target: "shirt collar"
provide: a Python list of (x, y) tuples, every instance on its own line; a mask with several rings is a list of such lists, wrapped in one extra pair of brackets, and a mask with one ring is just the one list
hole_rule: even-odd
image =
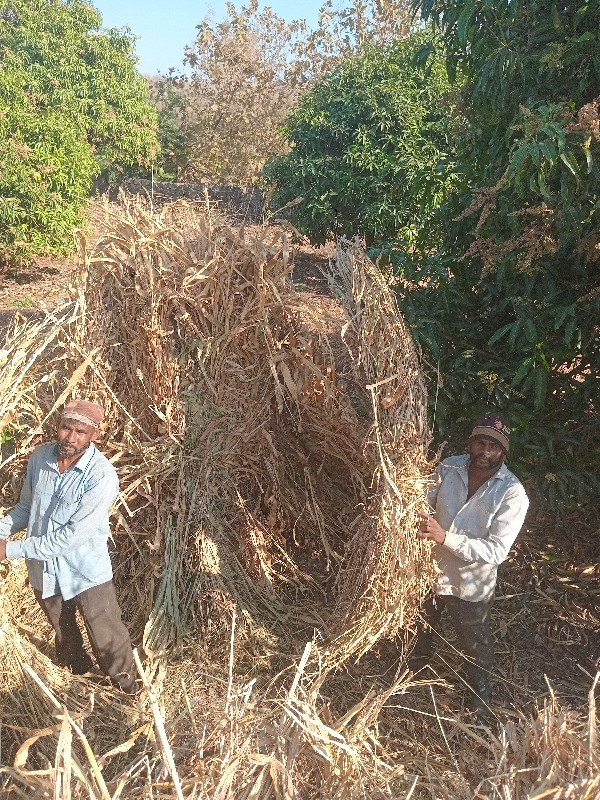
[(500, 468), (496, 474), (493, 477), (504, 480), (508, 478), (510, 474), (510, 472), (507, 467), (505, 462), (503, 462)]

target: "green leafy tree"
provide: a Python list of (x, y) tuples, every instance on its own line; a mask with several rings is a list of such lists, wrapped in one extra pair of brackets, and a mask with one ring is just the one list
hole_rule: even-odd
[(448, 158), (451, 100), (443, 58), (434, 54), (425, 66), (420, 56), (435, 46), (426, 33), (384, 48), (366, 47), (361, 55), (346, 60), (331, 74), (318, 81), (291, 114), (284, 129), (290, 151), (271, 160), (264, 171), (264, 178), (276, 186), (273, 205), (281, 207), (301, 196), (302, 202), (289, 209), (288, 214), (298, 229), (316, 242), (322, 242), (332, 235), (363, 233), (368, 240), (396, 237), (411, 246), (437, 206), (446, 195), (452, 178), (437, 167)]
[[(172, 181), (178, 181), (183, 178), (186, 165), (189, 161), (187, 141), (182, 129), (181, 120), (186, 104), (183, 96), (176, 91), (172, 83), (161, 76), (147, 77), (150, 99), (157, 111), (158, 127), (159, 154), (155, 164), (154, 176), (157, 180)], [(138, 170), (138, 174), (144, 174), (144, 170)]]
[[(402, 305), (414, 325), (415, 333), (442, 381), (435, 392), (435, 423), (442, 437), (454, 426), (493, 404), (505, 408), (516, 427), (516, 466), (535, 491), (552, 503), (581, 501), (599, 491), (596, 464), (599, 456), (598, 395), (600, 352), (597, 323), (600, 310), (600, 168), (600, 8), (596, 2), (543, 0), (423, 0), (417, 5), (423, 16), (433, 21), (445, 42), (449, 71), (461, 85), (462, 124), (455, 133), (457, 187), (440, 209), (437, 223), (442, 243), (434, 250), (392, 247), (388, 250), (401, 278), (399, 288)], [(417, 276), (420, 282), (409, 291), (405, 290)]]
[(132, 36), (116, 30), (101, 31), (101, 16), (91, 5), (80, 0), (8, 0), (0, 9), (0, 156), (0, 252), (4, 261), (32, 253), (69, 248), (72, 228), (81, 221), (81, 211), (96, 176), (150, 160), (156, 149), (156, 114), (148, 102), (145, 82), (136, 72)]

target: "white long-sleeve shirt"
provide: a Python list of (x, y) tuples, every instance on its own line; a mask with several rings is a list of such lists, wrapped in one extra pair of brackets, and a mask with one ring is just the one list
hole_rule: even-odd
[(506, 558), (523, 524), (529, 502), (523, 486), (515, 475), (504, 465), (467, 501), (469, 455), (448, 457), (437, 468), (435, 482), (428, 494), (428, 499), (435, 511), (435, 518), (446, 533), (444, 544), (434, 546), (434, 555), (441, 573), (435, 593), (441, 595), (453, 595), (469, 601), (487, 600), (493, 598), (497, 577), (497, 568)]

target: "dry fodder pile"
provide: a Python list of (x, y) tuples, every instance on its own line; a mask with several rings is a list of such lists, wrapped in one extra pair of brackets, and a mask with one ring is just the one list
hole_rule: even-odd
[[(106, 406), (108, 424), (102, 448), (119, 471), (122, 492), (115, 510), (118, 579), (123, 606), (151, 664), (162, 664), (164, 654), (193, 631), (228, 623), (235, 608), (241, 616), (240, 636), (263, 625), (265, 641), (281, 630), (303, 627), (307, 639), (317, 627), (324, 636), (331, 616), (342, 638), (318, 651), (302, 669), (304, 683), (319, 679), (308, 695), (317, 704), (319, 684), (336, 666), (381, 636), (412, 622), (433, 575), (426, 547), (414, 541), (414, 519), (423, 495), (427, 437), (423, 406), (425, 395), (412, 342), (393, 308), (381, 308), (395, 325), (396, 376), (386, 373), (389, 354), (382, 350), (380, 374), (372, 357), (387, 336), (384, 319), (364, 337), (359, 313), (351, 317), (348, 333), (358, 365), (366, 364), (376, 411), (384, 387), (389, 443), (358, 414), (340, 387), (328, 340), (310, 325), (310, 311), (291, 285), (288, 235), (277, 229), (249, 237), (207, 213), (188, 216), (190, 207), (177, 203), (157, 216), (135, 205), (107, 220), (107, 232), (90, 251), (82, 239), (82, 270), (75, 303), (61, 317), (11, 332), (4, 350), (6, 385), (0, 417), (19, 446), (3, 470), (4, 505), (12, 505), (24, 456), (39, 437), (51, 438), (56, 411), (70, 395), (96, 398)], [(373, 283), (374, 269), (359, 256), (354, 270), (342, 274), (341, 291), (363, 306), (370, 290), (375, 301), (383, 288)], [(13, 569), (5, 581), (5, 598), (26, 622), (37, 624), (36, 611), (22, 587), (23, 569)], [(397, 612), (390, 614), (387, 597), (378, 614), (378, 571), (387, 587), (395, 589)], [(395, 539), (374, 561), (368, 533), (373, 529)], [(352, 559), (342, 561), (350, 530)], [(390, 514), (390, 493), (403, 502)], [(364, 571), (369, 578), (361, 587), (353, 576)], [(331, 588), (342, 565), (338, 589)], [(6, 627), (5, 643), (16, 634)], [(306, 691), (297, 678), (294, 692)], [(357, 712), (342, 727), (357, 723)], [(363, 615), (365, 601), (373, 610)]]
[[(182, 216), (188, 206), (175, 204), (159, 219), (133, 208), (85, 258), (85, 273), (76, 311), (85, 323), (73, 325), (72, 338), (79, 353), (88, 354), (93, 347), (93, 375), (84, 388), (114, 408), (110, 447), (128, 450), (120, 515), (124, 526), (151, 537), (153, 550), (165, 560), (146, 629), (145, 650), (160, 650), (182, 635), (194, 615), (213, 620), (217, 607), (235, 602), (248, 613), (289, 620), (290, 603), (277, 587), (292, 586), (300, 596), (319, 593), (312, 575), (301, 569), (294, 553), (309, 554), (312, 573), (337, 572), (350, 526), (368, 527), (391, 490), (396, 494), (395, 546), (377, 566), (394, 576), (397, 601), (407, 597), (410, 623), (432, 578), (426, 548), (412, 537), (417, 504), (422, 502), (427, 430), (424, 415), (425, 394), (412, 342), (394, 307), (380, 314), (382, 284), (370, 293), (379, 326), (366, 334), (357, 314), (353, 319), (358, 337), (356, 363), (368, 362), (375, 410), (379, 402), (378, 378), (385, 382), (389, 446), (372, 446), (370, 431), (340, 388), (334, 359), (326, 338), (306, 322), (306, 305), (290, 284), (289, 238), (281, 230), (251, 237), (203, 214), (196, 218), (193, 235)], [(368, 303), (366, 288), (378, 273), (365, 260), (340, 275), (349, 305)], [(347, 615), (363, 620), (362, 610), (342, 585), (338, 602)], [(376, 618), (377, 634), (398, 631), (402, 616), (382, 625)], [(120, 555), (134, 577), (139, 559), (134, 552)], [(390, 333), (386, 321), (395, 323), (393, 353), (382, 348)], [(399, 356), (395, 376), (386, 374), (390, 357)], [(315, 608), (312, 622), (322, 626), (322, 614)], [(361, 514), (363, 504), (371, 503), (371, 514)], [(393, 479), (403, 482), (401, 493)]]
[[(1, 354), (0, 428), (18, 444), (14, 454), (6, 447), (0, 487), (5, 508), (13, 504), (27, 453), (39, 438), (52, 438), (57, 409), (72, 395), (100, 399), (108, 413), (103, 449), (119, 471), (122, 492), (114, 512), (116, 580), (134, 638), (143, 645), (146, 689), (138, 703), (116, 694), (99, 679), (72, 677), (52, 664), (44, 627), (25, 584), (22, 565), (5, 570), (0, 615), (2, 762), (1, 797), (70, 798), (249, 798), (462, 797), (481, 781), (456, 781), (455, 763), (436, 773), (429, 764), (408, 768), (381, 726), (389, 699), (410, 687), (406, 675), (398, 673), (382, 687), (366, 676), (348, 676), (345, 667), (382, 637), (409, 631), (433, 576), (428, 550), (413, 534), (427, 470), (425, 396), (414, 349), (386, 283), (357, 247), (341, 249), (332, 278), (348, 316), (343, 335), (359, 377), (372, 396), (372, 419), (359, 416), (343, 390), (329, 340), (311, 322), (311, 309), (290, 283), (289, 239), (274, 228), (250, 235), (230, 228), (223, 220), (178, 202), (157, 216), (135, 204), (116, 214), (107, 210), (106, 233), (92, 249), (81, 240), (82, 270), (75, 303), (47, 320), (12, 330)], [(558, 712), (527, 738), (523, 764), (518, 731), (513, 732), (514, 758), (501, 761), (502, 741), (478, 736), (484, 762), (497, 765), (488, 796), (523, 798), (542, 776), (552, 787), (578, 782), (586, 799), (598, 753), (590, 726), (587, 759), (547, 772), (557, 735), (578, 722), (555, 723)], [(443, 755), (446, 737), (430, 746)]]

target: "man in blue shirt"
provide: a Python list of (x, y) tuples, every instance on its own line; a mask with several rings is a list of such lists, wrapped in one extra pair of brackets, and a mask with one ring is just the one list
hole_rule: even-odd
[[(136, 692), (135, 668), (129, 634), (122, 620), (112, 579), (112, 568), (108, 549), (109, 525), (108, 512), (118, 494), (118, 479), (115, 469), (93, 444), (103, 417), (103, 408), (97, 404), (83, 400), (73, 400), (65, 406), (57, 429), (57, 441), (37, 447), (28, 462), (26, 475), (17, 507), (0, 519), (0, 560), (25, 558), (30, 582), (37, 600), (55, 630), (57, 662), (77, 674), (88, 672), (93, 663), (85, 649), (76, 618), (77, 608), (84, 621), (92, 649), (101, 669), (117, 687), (128, 693)], [(11, 535), (27, 528), (27, 537), (19, 541), (5, 541)]]
[(417, 641), (411, 661), (411, 666), (425, 665), (431, 653), (433, 633), (438, 625), (443, 611), (447, 611), (456, 630), (458, 647), (466, 657), (466, 679), (471, 690), (468, 705), (475, 713), (486, 714), (492, 692), (493, 642), (490, 622), (498, 567), (506, 558), (523, 524), (528, 506), (528, 499), (522, 484), (504, 463), (508, 451), (511, 431), (505, 418), (497, 413), (490, 413), (476, 420), (468, 442), (468, 454), (445, 459), (438, 467), (435, 481), (428, 495), (429, 504), (436, 510), (433, 515), (423, 514), (419, 536), (435, 543), (433, 554), (440, 571), (435, 598), (425, 604), (424, 616), (427, 627)]

